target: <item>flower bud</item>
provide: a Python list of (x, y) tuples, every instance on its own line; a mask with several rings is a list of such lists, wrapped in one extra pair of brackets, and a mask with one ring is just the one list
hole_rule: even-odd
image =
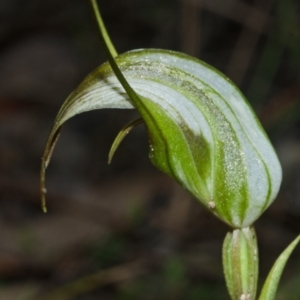
[(224, 241), (223, 248), (223, 266), (227, 287), (232, 300), (255, 300), (258, 276), (258, 256), (257, 243), (254, 228), (236, 229), (228, 233)]

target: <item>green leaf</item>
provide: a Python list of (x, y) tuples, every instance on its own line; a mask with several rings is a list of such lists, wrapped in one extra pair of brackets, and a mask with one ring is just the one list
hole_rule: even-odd
[(262, 291), (260, 295), (259, 300), (271, 300), (275, 299), (275, 297), (279, 282), (280, 278), (287, 261), (300, 240), (300, 234), (282, 253), (278, 258), (272, 268), (264, 284)]
[(231, 81), (212, 67), (199, 60), (183, 54), (171, 51), (150, 49), (131, 51), (118, 56), (116, 62), (134, 95), (128, 96), (108, 63), (104, 64), (91, 73), (70, 96), (63, 105), (57, 117), (46, 147), (41, 174), (41, 191), (44, 198), (44, 174), (62, 124), (74, 115), (90, 110), (105, 108), (138, 108), (148, 130), (150, 145), (150, 158), (157, 167), (175, 179), (218, 217), (233, 227), (247, 227), (254, 222), (276, 197), (281, 181), (281, 168), (276, 155), (265, 133), (244, 97)]

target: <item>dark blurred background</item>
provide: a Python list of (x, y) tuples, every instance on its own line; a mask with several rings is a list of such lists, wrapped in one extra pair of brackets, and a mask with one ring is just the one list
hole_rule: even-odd
[[(58, 109), (68, 95), (86, 75), (105, 60), (92, 17), (86, 1), (54, 0), (0, 0), (0, 300), (59, 299), (115, 299), (119, 300), (140, 299), (150, 300), (163, 299), (228, 299), (221, 264), (221, 246), (228, 228), (204, 210), (201, 205), (173, 181), (155, 169), (149, 162), (147, 137), (143, 125), (134, 129), (119, 148), (111, 165), (107, 166), (107, 156), (111, 143), (121, 127), (137, 115), (134, 111), (103, 110), (86, 113), (72, 119), (65, 125), (47, 173), (48, 214), (43, 214), (40, 208), (39, 187), (39, 170), (45, 143)], [(102, 1), (98, 2), (111, 37), (119, 53), (138, 48), (161, 48), (182, 51), (202, 59), (228, 75), (243, 91), (256, 111), (278, 153), (284, 172), (282, 187), (277, 199), (256, 224), (260, 253), (261, 282), (266, 276), (277, 256), (300, 232), (300, 2), (296, 0), (119, 0)], [(288, 262), (281, 281), (277, 300), (300, 300), (300, 246)]]

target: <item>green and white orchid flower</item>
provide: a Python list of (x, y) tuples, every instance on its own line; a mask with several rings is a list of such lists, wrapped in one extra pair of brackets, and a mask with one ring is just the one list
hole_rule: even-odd
[[(238, 300), (255, 300), (258, 271), (258, 256), (256, 239), (253, 224), (277, 196), (282, 178), (281, 167), (276, 154), (266, 134), (246, 99), (239, 90), (226, 76), (202, 61), (184, 54), (172, 51), (153, 49), (133, 50), (118, 56), (106, 31), (95, 0), (90, 1), (99, 26), (101, 39), (109, 61), (96, 69), (75, 89), (63, 104), (57, 116), (46, 146), (41, 169), (41, 189), (43, 210), (46, 211), (45, 198), (45, 172), (63, 124), (72, 117), (83, 112), (103, 108), (137, 109), (142, 117), (126, 125), (116, 140), (109, 155), (109, 161), (121, 140), (130, 129), (141, 122), (145, 123), (149, 139), (150, 159), (156, 167), (173, 178), (186, 189), (210, 211), (234, 230), (225, 237), (223, 248), (223, 259), (225, 276), (229, 292), (232, 298)], [(272, 269), (259, 300), (274, 300), (279, 278), (287, 260), (300, 238), (299, 236), (280, 257)]]
[(154, 165), (175, 179), (224, 222), (235, 228), (240, 228), (250, 226), (274, 200), (278, 192), (281, 181), (281, 168), (276, 155), (263, 129), (246, 100), (236, 86), (222, 74), (202, 61), (177, 52), (150, 49), (131, 51), (116, 57), (115, 61), (123, 75), (137, 97), (131, 98), (123, 87), (108, 62), (102, 65), (89, 75), (64, 103), (58, 115), (48, 143), (48, 150), (54, 146), (54, 138), (64, 122), (75, 115), (90, 110), (108, 108), (137, 109), (146, 125), (150, 144), (150, 158)]

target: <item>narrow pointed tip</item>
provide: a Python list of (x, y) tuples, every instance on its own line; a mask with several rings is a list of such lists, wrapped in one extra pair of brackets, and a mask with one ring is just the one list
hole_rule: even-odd
[(108, 165), (110, 165), (112, 161), (113, 155), (114, 155), (115, 149), (113, 149), (113, 146), (112, 146), (109, 152), (108, 157), (108, 162), (107, 160)]
[(43, 213), (47, 213), (47, 210), (45, 197), (46, 196), (42, 195), (41, 206)]
[(114, 148), (115, 141), (111, 148), (108, 155), (108, 164), (109, 166), (112, 162), (112, 160), (114, 156), (114, 154), (118, 146), (115, 146)]
[(47, 213), (46, 200), (46, 195), (47, 191), (44, 185), (44, 174), (42, 175), (41, 188), (41, 207), (43, 212), (46, 213)]

